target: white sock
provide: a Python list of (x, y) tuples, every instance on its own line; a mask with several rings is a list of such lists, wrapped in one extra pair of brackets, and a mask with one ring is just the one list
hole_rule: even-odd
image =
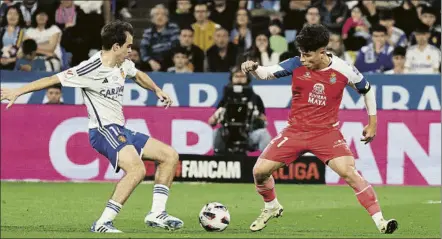
[(97, 224), (102, 224), (106, 222), (113, 221), (117, 215), (120, 211), (122, 207), (123, 206), (119, 203), (112, 200), (109, 200), (100, 218), (98, 219)]
[(265, 202), (265, 209), (273, 209), (277, 207), (278, 205), (279, 207), (279, 203), (276, 197), (275, 199), (269, 202)]
[(373, 215), (372, 216), (373, 221), (374, 221), (377, 226), (384, 220), (382, 213), (383, 212), (378, 212)]
[(158, 184), (156, 184), (154, 185), (153, 194), (153, 199), (151, 212), (161, 212), (165, 211), (167, 201), (169, 193), (169, 189), (167, 186)]

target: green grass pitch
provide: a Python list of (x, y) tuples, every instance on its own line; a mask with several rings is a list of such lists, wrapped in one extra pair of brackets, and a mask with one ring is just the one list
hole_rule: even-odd
[[(194, 238), (198, 237), (237, 238), (344, 238), (368, 237), (383, 238), (440, 238), (441, 217), (440, 219), (441, 203), (428, 203), (428, 200), (441, 201), (440, 187), (375, 187), (386, 218), (395, 217), (399, 223), (399, 230), (393, 235), (382, 235), (378, 233), (376, 227), (367, 213), (358, 203), (352, 190), (346, 186), (277, 185), (277, 192), (279, 200), (285, 208), (284, 217), (273, 219), (263, 231), (254, 233), (249, 231), (249, 225), (259, 214), (263, 203), (252, 184), (192, 184), (178, 183), (173, 185), (168, 203), (168, 212), (182, 219), (185, 223), (184, 228), (178, 231), (170, 232), (145, 226), (143, 220), (151, 205), (153, 184), (141, 184), (129, 199), (115, 221), (115, 226), (126, 233), (120, 235), (96, 234), (87, 232), (93, 221), (99, 217), (113, 188), (112, 183), (23, 183), (1, 182), (1, 238), (22, 237), (90, 238), (134, 238), (138, 237), (151, 238)], [(197, 218), (200, 210), (204, 204), (213, 201), (221, 202), (229, 208), (231, 215), (231, 225), (223, 232), (206, 232), (199, 226)]]

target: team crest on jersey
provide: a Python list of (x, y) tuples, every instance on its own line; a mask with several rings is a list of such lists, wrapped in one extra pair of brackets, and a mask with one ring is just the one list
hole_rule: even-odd
[(118, 140), (122, 143), (126, 143), (127, 141), (126, 137), (122, 135), (120, 135), (119, 137), (118, 135)]
[(429, 54), (427, 57), (428, 62), (429, 61), (431, 60), (431, 56)]
[(336, 83), (337, 78), (336, 80), (336, 74), (335, 73), (331, 73), (330, 78), (330, 83), (332, 84)]
[(316, 83), (313, 87), (313, 91), (315, 94), (319, 94), (320, 95), (324, 94), (324, 89), (325, 89), (324, 85), (320, 83)]
[(121, 68), (120, 67), (120, 72), (123, 79), (125, 78), (125, 74), (123, 69)]

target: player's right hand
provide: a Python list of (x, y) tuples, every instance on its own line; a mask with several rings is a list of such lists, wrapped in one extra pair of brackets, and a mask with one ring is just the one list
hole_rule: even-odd
[(251, 61), (247, 61), (241, 64), (241, 70), (245, 73), (247, 74), (248, 73), (252, 71), (254, 71), (258, 68), (259, 64), (257, 62)]
[(18, 97), (19, 95), (20, 94), (16, 91), (18, 90), (14, 90), (6, 88), (1, 88), (1, 91), (0, 95), (1, 101), (6, 100), (10, 101), (6, 108), (7, 109), (11, 107), (14, 103)]

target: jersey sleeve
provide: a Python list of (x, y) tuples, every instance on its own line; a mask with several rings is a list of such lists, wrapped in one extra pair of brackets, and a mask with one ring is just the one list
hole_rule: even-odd
[(359, 93), (363, 94), (367, 93), (370, 89), (370, 87), (371, 87), (369, 83), (354, 65), (351, 65), (347, 63), (343, 63), (346, 65), (341, 66), (339, 70), (342, 74), (346, 76), (348, 80), (348, 84), (350, 84), (354, 85)]
[(91, 72), (95, 70), (99, 65), (98, 63), (90, 62), (83, 62), (85, 63), (80, 63), (80, 65), (76, 66), (64, 71), (57, 74), (56, 74), (59, 79), (63, 87), (87, 88), (93, 86), (95, 83), (95, 81), (91, 74)]
[(294, 70), (302, 65), (300, 61), (299, 57), (294, 57), (286, 60), (276, 65), (270, 66), (260, 66), (255, 70), (254, 75), (256, 77), (262, 79), (272, 79), (279, 78), (287, 76), (292, 75), (293, 70)]
[(127, 74), (127, 77), (132, 78), (134, 78), (136, 75), (138, 70), (135, 66), (134, 62), (130, 60), (126, 60), (125, 62)]

